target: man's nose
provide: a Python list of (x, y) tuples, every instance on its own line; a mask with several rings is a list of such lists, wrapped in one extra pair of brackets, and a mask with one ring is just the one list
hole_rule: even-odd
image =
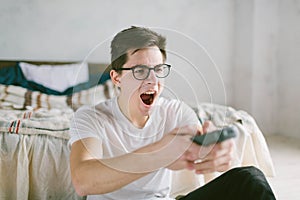
[(155, 70), (150, 70), (148, 78), (146, 79), (147, 83), (148, 84), (156, 84), (158, 81), (158, 79), (154, 71)]

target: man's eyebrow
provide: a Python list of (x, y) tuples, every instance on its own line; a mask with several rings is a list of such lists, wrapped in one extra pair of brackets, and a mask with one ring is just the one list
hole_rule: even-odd
[(132, 55), (141, 49), (139, 48), (137, 49), (136, 49), (130, 54)]

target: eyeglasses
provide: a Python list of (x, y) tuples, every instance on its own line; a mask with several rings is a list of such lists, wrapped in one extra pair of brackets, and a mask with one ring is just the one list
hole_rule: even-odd
[(167, 64), (161, 64), (157, 65), (152, 68), (149, 67), (145, 65), (139, 65), (129, 68), (120, 68), (116, 70), (131, 70), (135, 79), (140, 80), (144, 80), (148, 78), (150, 73), (150, 70), (154, 70), (156, 77), (160, 78), (164, 78), (168, 76), (170, 72), (171, 65)]

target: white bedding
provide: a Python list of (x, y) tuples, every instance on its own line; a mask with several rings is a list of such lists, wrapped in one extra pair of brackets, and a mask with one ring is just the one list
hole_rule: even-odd
[(71, 95), (63, 95), (59, 96), (55, 95), (49, 95), (39, 92), (35, 91), (31, 91), (25, 88), (19, 86), (9, 85), (10, 86), (0, 84), (0, 108), (3, 107), (25, 109), (28, 107), (32, 109), (46, 108), (48, 111), (55, 108), (60, 109), (64, 109), (68, 107), (75, 110), (79, 107), (83, 105), (90, 105), (95, 104), (100, 101), (104, 101), (105, 99), (110, 98), (114, 90), (113, 86), (111, 81), (106, 81), (103, 85), (101, 84), (91, 88), (74, 93)]
[(26, 79), (42, 85), (45, 87), (61, 92), (62, 92), (69, 88), (78, 84), (87, 82), (89, 78), (89, 71), (87, 63), (78, 63), (58, 65), (36, 65), (24, 62), (20, 62), (19, 65)]
[(69, 109), (63, 110), (50, 110), (40, 109), (36, 111), (12, 110), (2, 109), (0, 112), (0, 156), (1, 160), (0, 165), (0, 199), (81, 199), (75, 192), (71, 183), (69, 168), (69, 150), (67, 144), (69, 136), (68, 132), (69, 126), (69, 121), (73, 111)]
[[(69, 167), (69, 150), (67, 144), (69, 136), (69, 121), (74, 111), (69, 108), (65, 109), (55, 109), (49, 110), (41, 108), (34, 110), (20, 110), (4, 109), (0, 110), (0, 156), (1, 160), (0, 165), (0, 199), (80, 199), (75, 193), (71, 183)], [(236, 141), (237, 152), (232, 167), (252, 165), (259, 167), (267, 176), (274, 176), (274, 171), (273, 164), (263, 135), (257, 126), (253, 118), (243, 111), (237, 111), (228, 107), (209, 104), (201, 104), (198, 108), (198, 115), (203, 119), (211, 119), (217, 126), (221, 126), (230, 124), (236, 126), (239, 130), (239, 135)], [(186, 193), (208, 182), (220, 174), (216, 173), (201, 175), (195, 175), (190, 171), (183, 170), (174, 172), (172, 192), (174, 196)]]

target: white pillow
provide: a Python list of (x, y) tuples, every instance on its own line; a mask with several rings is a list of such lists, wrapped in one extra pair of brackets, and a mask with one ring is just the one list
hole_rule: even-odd
[(27, 63), (21, 62), (20, 61), (19, 65), (23, 73), (27, 80), (43, 85), (45, 87), (61, 92), (65, 91), (68, 88), (76, 85), (82, 83), (87, 82), (89, 79), (88, 63), (63, 64), (65, 65), (35, 65)]

